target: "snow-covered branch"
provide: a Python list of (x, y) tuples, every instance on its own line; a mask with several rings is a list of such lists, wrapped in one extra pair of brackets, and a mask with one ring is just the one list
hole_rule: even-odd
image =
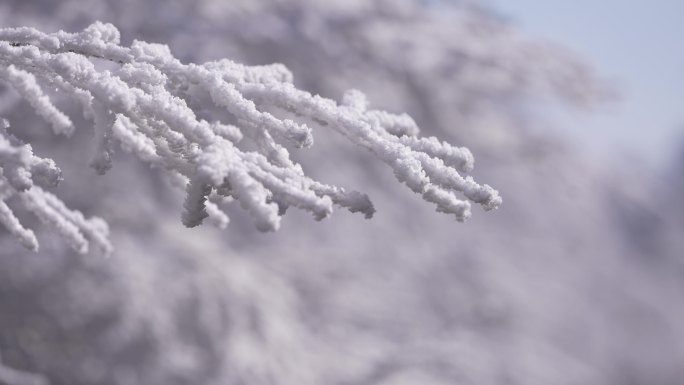
[[(502, 202), (496, 190), (460, 173), (472, 171), (474, 160), (469, 151), (432, 138), (417, 138), (418, 127), (408, 115), (369, 110), (365, 96), (358, 91), (348, 91), (339, 103), (296, 88), (292, 83), (292, 75), (283, 65), (247, 66), (226, 60), (197, 64), (184, 64), (172, 56), (167, 46), (134, 41), (130, 47), (121, 46), (119, 32), (113, 25), (98, 22), (78, 33), (61, 32), (46, 34), (31, 28), (0, 29), (0, 80), (14, 88), (52, 126), (55, 133), (69, 135), (74, 131), (72, 121), (56, 108), (42, 90), (48, 87), (59, 89), (72, 96), (81, 104), (85, 116), (93, 121), (95, 144), (90, 164), (101, 175), (111, 168), (112, 155), (117, 145), (169, 175), (187, 193), (181, 221), (188, 227), (199, 226), (207, 216), (222, 227), (228, 222), (219, 205), (234, 199), (254, 217), (258, 229), (269, 232), (278, 229), (280, 218), (288, 207), (293, 206), (310, 212), (318, 221), (330, 215), (335, 204), (371, 218), (375, 208), (366, 195), (313, 180), (290, 157), (288, 149), (309, 147), (313, 144), (312, 129), (303, 122), (332, 129), (373, 154), (392, 168), (397, 179), (437, 207), (437, 211), (452, 214), (460, 222), (470, 217), (471, 201), (479, 204), (486, 210), (497, 208)], [(38, 246), (32, 231), (23, 228), (4, 200), (17, 194), (23, 206), (66, 237), (78, 252), (86, 252), (89, 240), (107, 251), (106, 226), (98, 219), (87, 220), (79, 213), (70, 211), (55, 197), (34, 185), (54, 185), (60, 181), (59, 171), (51, 160), (34, 157), (30, 147), (0, 132), (0, 221), (27, 247), (34, 249)]]

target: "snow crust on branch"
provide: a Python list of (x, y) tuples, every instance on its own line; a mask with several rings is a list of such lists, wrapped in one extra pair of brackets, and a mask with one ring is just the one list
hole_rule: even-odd
[(86, 219), (80, 212), (67, 208), (60, 199), (35, 184), (36, 183), (49, 187), (55, 187), (61, 180), (61, 172), (52, 160), (38, 157), (33, 154), (30, 145), (25, 145), (5, 131), (9, 124), (4, 119), (0, 123), (0, 223), (26, 248), (36, 251), (39, 246), (33, 230), (24, 228), (6, 201), (16, 196), (19, 206), (35, 215), (38, 219), (64, 238), (71, 247), (80, 253), (87, 253), (91, 243), (96, 245), (100, 253), (107, 255), (111, 253), (112, 247), (108, 240), (108, 229), (106, 223), (98, 218)]
[[(347, 92), (340, 103), (297, 89), (292, 83), (292, 73), (282, 65), (246, 66), (226, 59), (200, 64), (184, 64), (174, 57), (167, 46), (136, 41), (129, 47), (120, 46), (120, 33), (113, 25), (97, 22), (80, 32), (46, 34), (29, 27), (0, 29), (0, 79), (14, 88), (52, 126), (55, 133), (69, 135), (74, 131), (71, 121), (50, 102), (41, 87), (57, 88), (74, 97), (81, 105), (85, 116), (94, 122), (94, 148), (90, 164), (100, 175), (109, 171), (116, 145), (169, 175), (187, 193), (181, 220), (188, 227), (198, 226), (207, 217), (222, 228), (229, 220), (219, 206), (234, 199), (253, 216), (258, 230), (277, 231), (284, 211), (291, 206), (308, 211), (318, 220), (329, 217), (335, 204), (371, 218), (375, 210), (368, 196), (314, 180), (307, 176), (300, 165), (291, 160), (288, 149), (310, 147), (313, 143), (312, 129), (304, 123), (280, 116), (288, 116), (336, 131), (358, 146), (369, 151), (392, 168), (397, 179), (437, 207), (437, 211), (453, 215), (460, 222), (471, 216), (471, 202), (478, 203), (486, 210), (496, 209), (502, 201), (497, 191), (460, 174), (472, 170), (475, 160), (469, 151), (432, 138), (417, 137), (419, 128), (410, 116), (369, 109), (365, 95), (355, 90)], [(34, 185), (34, 180), (40, 184), (55, 185), (59, 180), (59, 171), (51, 160), (34, 157), (29, 146), (16, 144), (6, 135), (0, 137), (1, 185), (5, 198), (18, 194), (24, 206), (63, 235), (78, 252), (86, 252), (88, 240), (107, 250), (106, 225), (95, 219), (87, 220), (79, 213), (68, 210), (57, 198)], [(22, 227), (2, 199), (0, 209), (2, 223), (28, 248), (37, 249), (34, 233)], [(103, 60), (113, 63), (115, 70), (101, 64)]]

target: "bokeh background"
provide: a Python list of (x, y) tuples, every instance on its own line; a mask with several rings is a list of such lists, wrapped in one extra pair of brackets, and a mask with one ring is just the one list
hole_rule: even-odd
[[(644, 86), (648, 84), (682, 85), (682, 51), (676, 47), (677, 29), (653, 42), (648, 32), (668, 24), (675, 6), (655, 1), (644, 7), (663, 18), (638, 18), (618, 5), (602, 19), (589, 2), (568, 3), (523, 1), (518, 6), (502, 2), (391, 0), (178, 0), (3, 0), (0, 4), (0, 26), (33, 26), (45, 31), (79, 31), (97, 19), (117, 25), (125, 45), (136, 39), (168, 44), (181, 60), (200, 62), (227, 57), (248, 64), (283, 63), (294, 72), (296, 86), (337, 100), (350, 87), (366, 92), (373, 107), (412, 114), (425, 134), (469, 147), (476, 158), (475, 178), (498, 188), (505, 202), (496, 212), (477, 211), (465, 225), (454, 222), (396, 182), (390, 170), (331, 131), (316, 131), (314, 148), (293, 154), (308, 173), (320, 180), (369, 193), (378, 211), (371, 221), (339, 210), (323, 223), (295, 211), (287, 214), (278, 233), (260, 234), (238, 206), (231, 211), (231, 224), (224, 232), (207, 226), (188, 230), (179, 223), (183, 196), (145, 164), (121, 152), (109, 174), (97, 177), (87, 164), (91, 125), (69, 99), (56, 101), (81, 129), (72, 139), (57, 138), (10, 89), (0, 90), (0, 114), (12, 123), (12, 133), (32, 144), (36, 153), (56, 159), (66, 180), (54, 191), (71, 207), (108, 220), (117, 252), (110, 258), (77, 255), (28, 216), (21, 219), (38, 231), (42, 252), (30, 254), (0, 229), (0, 356), (5, 367), (37, 374), (11, 383), (94, 384), (337, 384), (341, 385), (486, 384), (681, 384), (684, 374), (684, 149), (681, 89)], [(617, 33), (624, 18), (639, 24)]]

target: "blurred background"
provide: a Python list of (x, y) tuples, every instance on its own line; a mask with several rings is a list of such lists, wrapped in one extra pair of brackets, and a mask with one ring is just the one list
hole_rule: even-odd
[(684, 53), (675, 37), (684, 34), (684, 27), (678, 18), (684, 11), (684, 3), (674, 0), (660, 0), (656, 2), (621, 2), (614, 0), (603, 1), (599, 4), (583, 0), (573, 2), (526, 0), (510, 2), (492, 0), (489, 4), (500, 11), (511, 21), (533, 36), (549, 38), (572, 48), (614, 82), (619, 90), (620, 102), (606, 108), (596, 109), (596, 113), (582, 117), (578, 128), (577, 119), (568, 119), (567, 126), (582, 143), (594, 151), (593, 155), (606, 153), (610, 156), (630, 157), (656, 171), (674, 160), (674, 156), (683, 140), (684, 116), (681, 103), (684, 98), (684, 76), (680, 75), (684, 62)]
[(341, 211), (319, 224), (303, 213), (288, 212), (278, 233), (261, 234), (239, 207), (232, 208), (229, 229), (184, 228), (179, 221), (183, 196), (145, 164), (122, 152), (107, 176), (96, 176), (83, 152), (92, 139), (91, 125), (70, 99), (56, 101), (73, 119), (80, 131), (70, 139), (57, 137), (12, 90), (0, 89), (0, 114), (11, 122), (13, 134), (32, 144), (36, 153), (54, 158), (66, 178), (54, 192), (71, 207), (108, 220), (116, 253), (110, 258), (77, 255), (28, 216), (21, 219), (38, 232), (42, 252), (30, 254), (0, 228), (0, 356), (5, 367), (37, 375), (16, 381), (0, 374), (0, 383), (103, 384), (338, 384), (342, 385), (485, 384), (680, 384), (684, 375), (684, 119), (682, 105), (684, 53), (675, 38), (682, 35), (682, 6), (674, 1), (593, 4), (589, 2), (400, 0), (197, 0), (193, 1), (131, 0), (0, 1), (0, 26), (28, 25), (47, 31), (79, 31), (96, 20), (116, 24), (126, 45), (135, 39), (167, 44), (180, 60), (202, 62), (226, 57), (247, 64), (285, 63), (299, 88), (338, 100), (351, 87), (367, 93), (372, 107), (411, 114), (424, 134), (469, 147), (476, 159), (475, 179), (498, 188), (505, 202), (495, 213), (476, 210), (468, 223), (457, 223), (396, 182), (391, 170), (331, 131), (315, 130), (315, 146), (292, 155), (318, 180), (369, 193), (378, 211), (372, 221)]

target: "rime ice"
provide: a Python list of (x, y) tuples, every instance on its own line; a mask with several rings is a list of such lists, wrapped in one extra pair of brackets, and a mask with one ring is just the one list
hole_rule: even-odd
[[(13, 87), (52, 126), (55, 133), (69, 135), (74, 131), (72, 121), (54, 106), (43, 92), (41, 87), (55, 87), (74, 97), (81, 104), (85, 116), (93, 120), (94, 144), (90, 164), (100, 175), (112, 168), (111, 159), (116, 146), (132, 153), (171, 177), (187, 193), (181, 221), (188, 227), (198, 226), (206, 217), (222, 228), (229, 220), (219, 205), (234, 199), (253, 216), (257, 229), (264, 231), (276, 231), (286, 208), (292, 206), (310, 212), (317, 221), (329, 217), (335, 204), (371, 218), (375, 209), (366, 195), (313, 180), (304, 173), (302, 167), (291, 160), (287, 148), (306, 148), (313, 145), (312, 129), (303, 123), (280, 117), (279, 111), (333, 130), (370, 152), (393, 169), (396, 178), (437, 207), (437, 211), (453, 215), (459, 222), (471, 217), (470, 201), (480, 204), (486, 210), (495, 209), (502, 203), (497, 191), (460, 174), (472, 170), (475, 159), (469, 151), (432, 138), (419, 138), (417, 125), (410, 116), (369, 109), (365, 95), (355, 90), (347, 92), (340, 103), (297, 89), (292, 83), (292, 74), (282, 65), (246, 66), (226, 60), (197, 64), (183, 64), (173, 56), (167, 46), (136, 41), (129, 47), (119, 46), (120, 33), (113, 25), (97, 22), (81, 32), (45, 34), (30, 28), (0, 29), (0, 80)], [(51, 160), (34, 157), (29, 146), (10, 141), (7, 135), (0, 133), (0, 221), (28, 249), (37, 249), (38, 244), (31, 230), (23, 228), (5, 200), (17, 194), (22, 205), (64, 237), (75, 250), (84, 254), (92, 242), (102, 251), (110, 252), (106, 225), (99, 219), (85, 219), (81, 213), (67, 209), (60, 200), (34, 184), (53, 185), (59, 181), (59, 171)], [(205, 118), (204, 107), (224, 110), (231, 122)], [(111, 61), (118, 67), (114, 70), (100, 70), (93, 59)], [(196, 105), (198, 99), (213, 106)], [(252, 145), (248, 151), (245, 145), (248, 140)]]

